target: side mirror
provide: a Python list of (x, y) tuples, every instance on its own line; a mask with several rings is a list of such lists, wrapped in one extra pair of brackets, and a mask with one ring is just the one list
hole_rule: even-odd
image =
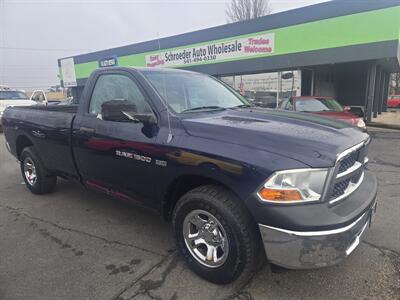
[(129, 122), (131, 121), (128, 116), (127, 116), (122, 112), (125, 111), (134, 114), (137, 110), (135, 105), (125, 100), (111, 100), (103, 103), (101, 107), (101, 113), (102, 119), (106, 121), (125, 122)]
[(101, 113), (102, 119), (107, 121), (122, 122), (128, 122), (148, 124), (157, 124), (157, 120), (153, 114), (141, 114), (137, 113), (137, 108), (135, 104), (131, 103), (126, 100), (121, 100), (117, 99), (115, 100), (111, 100), (103, 103), (101, 107)]
[(155, 116), (152, 114), (134, 114), (132, 117), (140, 122), (140, 123), (152, 125), (156, 125), (157, 124), (157, 120)]

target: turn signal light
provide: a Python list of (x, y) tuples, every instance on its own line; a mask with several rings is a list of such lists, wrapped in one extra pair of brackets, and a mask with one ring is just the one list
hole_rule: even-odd
[(259, 196), (263, 199), (269, 201), (300, 201), (304, 199), (298, 190), (290, 189), (286, 190), (280, 189), (272, 189), (263, 187), (259, 192)]

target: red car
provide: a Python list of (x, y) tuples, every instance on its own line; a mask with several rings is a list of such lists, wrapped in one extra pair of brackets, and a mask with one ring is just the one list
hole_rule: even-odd
[(350, 107), (344, 107), (338, 102), (334, 99), (330, 97), (310, 96), (301, 96), (297, 97), (292, 97), (282, 102), (280, 108), (282, 109), (309, 113), (316, 114), (346, 122), (366, 130), (366, 125), (362, 118), (350, 112)]
[(387, 101), (387, 107), (392, 108), (400, 108), (400, 95), (390, 95)]

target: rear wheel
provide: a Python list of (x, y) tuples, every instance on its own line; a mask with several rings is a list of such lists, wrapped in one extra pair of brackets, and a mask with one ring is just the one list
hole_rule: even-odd
[(21, 173), (26, 185), (32, 193), (37, 194), (42, 194), (49, 193), (53, 191), (56, 185), (57, 177), (47, 171), (34, 151), (33, 147), (27, 147), (22, 151), (20, 159), (21, 163)]
[(209, 281), (220, 284), (226, 284), (235, 280), (246, 281), (251, 277), (258, 265), (262, 265), (261, 247), (260, 238), (256, 225), (247, 210), (236, 196), (229, 191), (221, 187), (213, 185), (207, 185), (195, 189), (187, 193), (178, 201), (173, 214), (173, 223), (177, 245), (183, 257), (191, 269), (200, 276)]

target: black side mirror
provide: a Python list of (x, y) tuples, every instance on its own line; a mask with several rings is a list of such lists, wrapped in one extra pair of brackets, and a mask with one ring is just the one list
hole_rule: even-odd
[(148, 124), (157, 124), (157, 120), (153, 114), (141, 114), (137, 113), (137, 108), (135, 104), (131, 103), (126, 100), (121, 100), (117, 99), (115, 100), (111, 100), (103, 103), (101, 107), (101, 113), (102, 119), (107, 121), (122, 122), (128, 122)]
[(157, 124), (157, 120), (153, 114), (136, 114), (132, 117), (134, 118), (139, 121), (139, 122), (144, 124), (155, 125)]
[(104, 102), (101, 107), (101, 113), (102, 119), (107, 121), (124, 122), (129, 122), (131, 121), (127, 115), (123, 113), (124, 111), (130, 114), (135, 114), (137, 110), (136, 105), (130, 103), (126, 100), (109, 100), (111, 101)]

